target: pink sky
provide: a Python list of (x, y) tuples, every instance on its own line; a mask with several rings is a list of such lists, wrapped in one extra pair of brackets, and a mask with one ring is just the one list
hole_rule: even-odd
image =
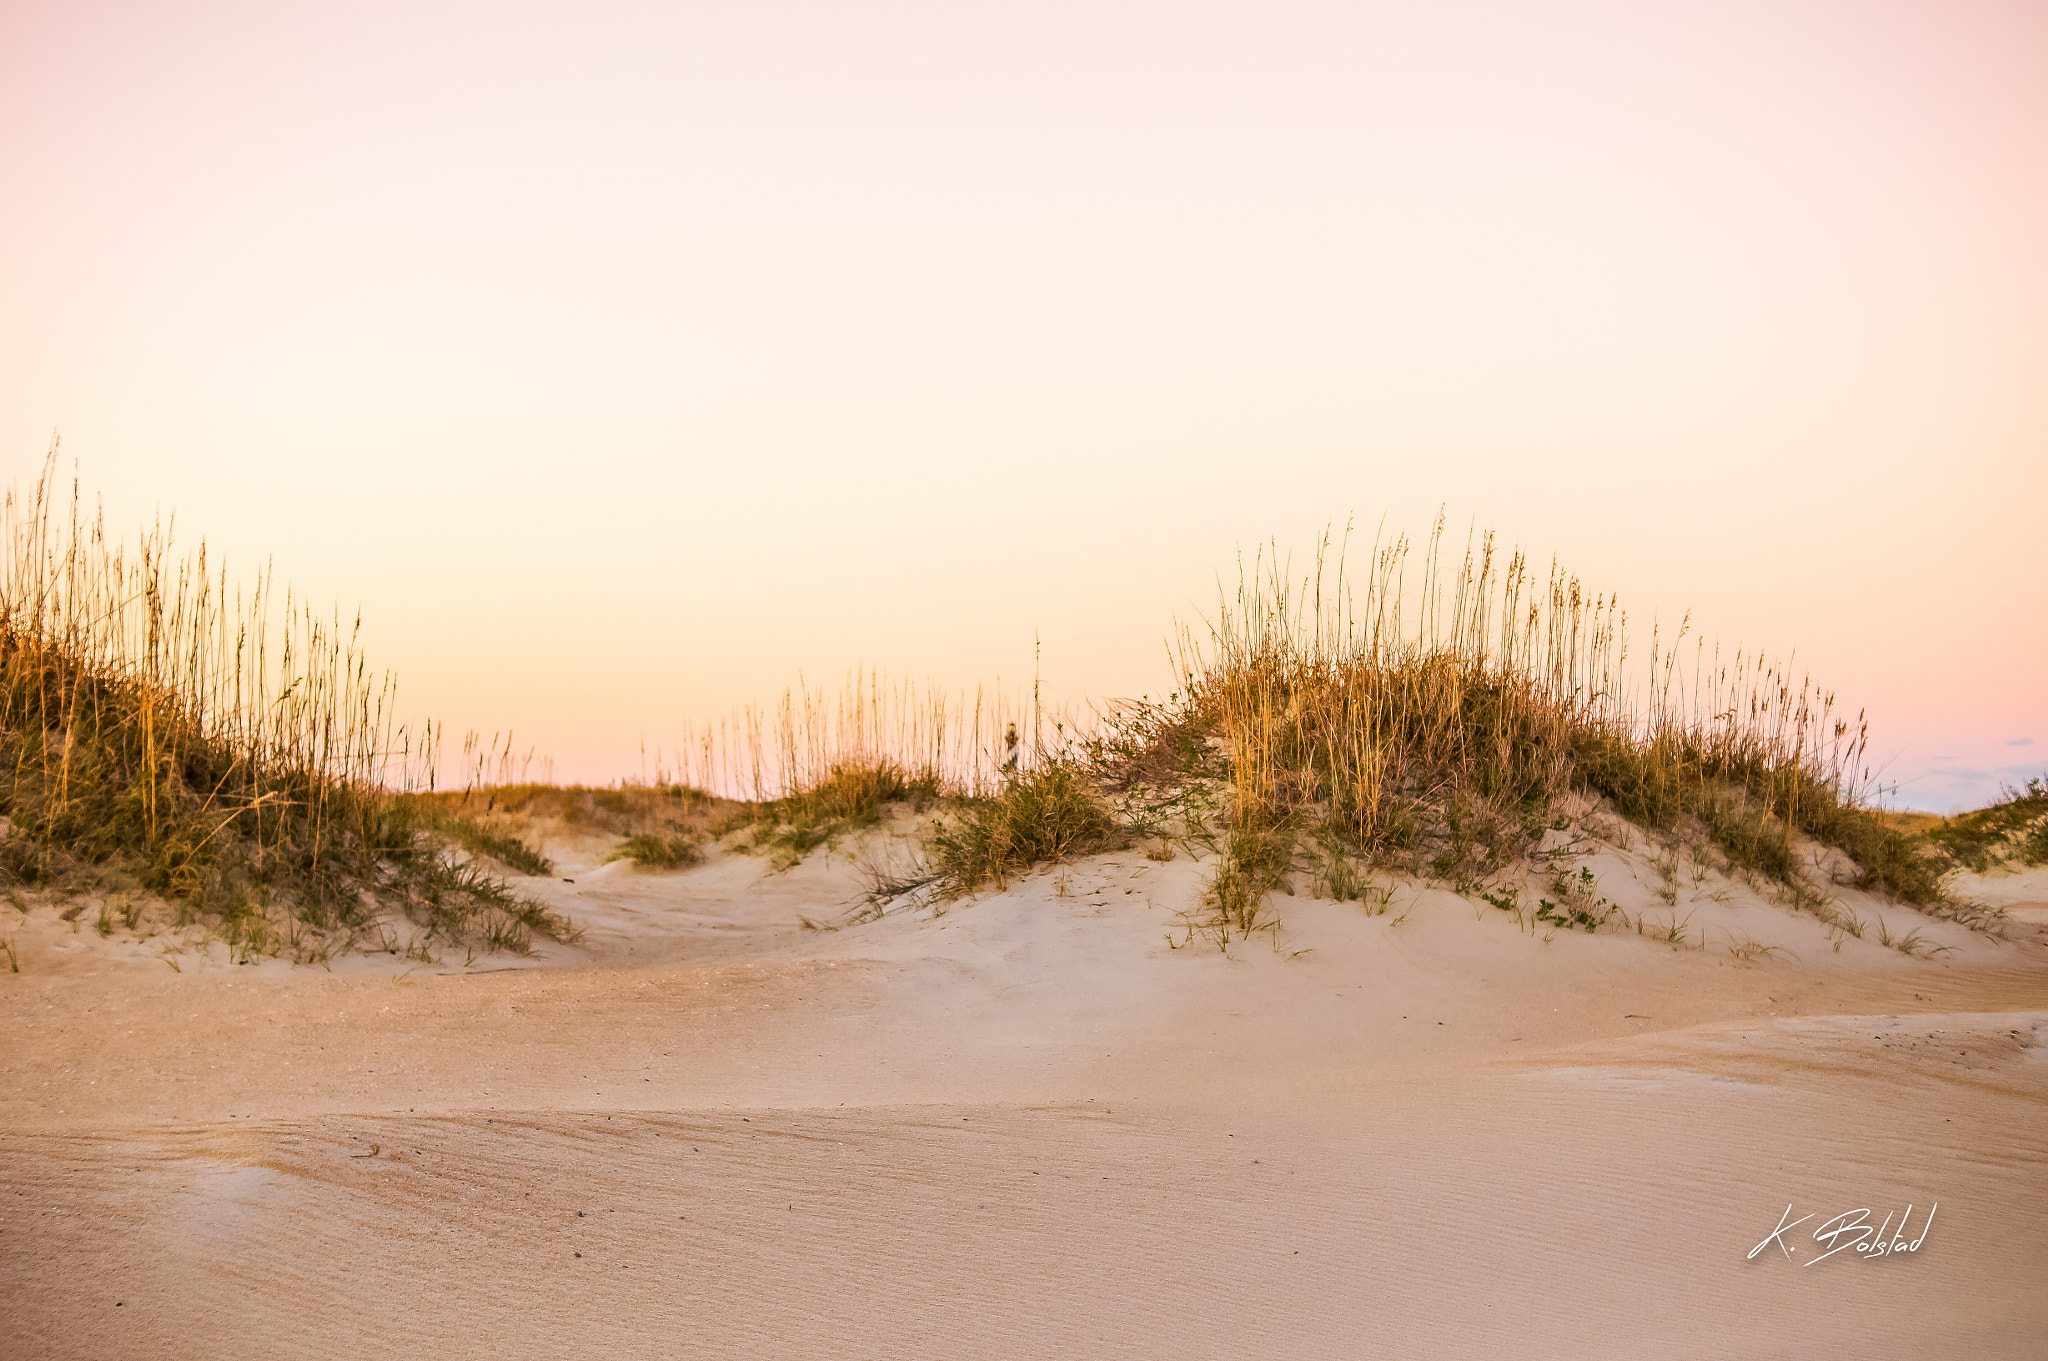
[(57, 429), (119, 524), (173, 508), (188, 533), (367, 615), (371, 645), (422, 713), (539, 744), (564, 778), (638, 773), (639, 744), (862, 662), (952, 685), (1029, 675), (1034, 630), (1063, 697), (1159, 690), (1169, 623), (1206, 607), (1240, 545), (1308, 542), (1332, 518), (1423, 529), (1440, 504), (1622, 592), (1637, 619), (1693, 612), (1709, 633), (1797, 657), (1876, 718), (1876, 750), (1910, 806), (1949, 807), (2048, 766), (2048, 621), (2041, 552), (2048, 452), (2048, 8), (2023, 3), (1349, 6), (240, 5), (12, 5), (0, 14), (0, 461), (20, 480)]

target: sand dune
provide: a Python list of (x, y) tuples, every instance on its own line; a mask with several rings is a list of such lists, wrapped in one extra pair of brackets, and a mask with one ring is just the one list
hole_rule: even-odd
[[(1410, 883), (1377, 915), (1355, 904), (1282, 897), (1282, 932), (1233, 949), (1169, 948), (1207, 870), (1118, 854), (1035, 875), (973, 900), (826, 931), (860, 895), (846, 855), (819, 855), (781, 876), (738, 854), (680, 874), (649, 874), (558, 843), (559, 879), (526, 882), (584, 925), (584, 941), (525, 961), (355, 957), (328, 971), (160, 953), (37, 910), (17, 930), (24, 972), (0, 977), (9, 1041), (0, 1096), (0, 1270), (8, 1354), (45, 1356), (493, 1355), (774, 1356), (2033, 1356), (2048, 1318), (2034, 1281), (2048, 1232), (2048, 933), (2022, 920), (1999, 942), (1843, 891), (1867, 932), (1846, 940), (1726, 879), (1681, 877), (1676, 903), (1642, 856), (1613, 845), (1589, 859), (1605, 895), (1684, 934), (1530, 934), (1499, 910)], [(1821, 1259), (1814, 1228), (1859, 1207), (1896, 1229), (1909, 1204), (1918, 1251)], [(1877, 941), (1880, 921), (1895, 939), (1914, 926), (1942, 954), (1912, 957)], [(1813, 1219), (1752, 1259), (1787, 1208)]]
[(1954, 890), (1957, 894), (2000, 907), (2010, 919), (2033, 925), (2048, 925), (2048, 866), (2036, 866), (2016, 872), (2008, 871), (1987, 875), (1966, 873), (1955, 876)]

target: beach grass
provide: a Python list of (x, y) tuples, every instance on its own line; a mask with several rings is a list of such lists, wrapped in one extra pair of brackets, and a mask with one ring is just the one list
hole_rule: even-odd
[(0, 590), (0, 878), (29, 889), (128, 891), (163, 905), (171, 927), (205, 926), (242, 958), (285, 953), (302, 960), (324, 959), (367, 938), (392, 909), (413, 923), (422, 946), (528, 949), (532, 934), (563, 935), (568, 925), (473, 866), (451, 864), (416, 813), (392, 792), (415, 770), (431, 769), (438, 732), (397, 722), (395, 682), (371, 670), (360, 646), (360, 621), (314, 611), (275, 586), (267, 571), (242, 584), (209, 559), (205, 544), (182, 556), (161, 524), (122, 544), (85, 508), (75, 479), (67, 496), (52, 455), (31, 493), (6, 495)]
[(686, 835), (664, 835), (656, 833), (636, 833), (623, 841), (606, 856), (607, 861), (629, 860), (648, 868), (672, 870), (701, 862), (704, 854), (697, 842)]
[(1130, 844), (1132, 832), (1119, 823), (1080, 762), (1068, 759), (1047, 760), (1007, 780), (991, 794), (959, 800), (951, 816), (938, 821), (932, 832), (933, 865), (945, 876), (951, 892), (969, 892), (991, 884), (1001, 887), (1011, 875), (1035, 865), (1061, 861)]
[[(1160, 855), (1214, 853), (1206, 926), (1224, 939), (1270, 927), (1269, 900), (1304, 870), (1321, 891), (1364, 900), (1376, 873), (1406, 873), (1473, 894), (1536, 851), (1546, 834), (1642, 830), (1666, 847), (1673, 898), (1680, 862), (1772, 883), (1791, 906), (1836, 923), (1827, 888), (1847, 882), (1943, 916), (1969, 916), (1940, 889), (1949, 864), (1904, 822), (1870, 807), (1866, 718), (1842, 713), (1821, 685), (1753, 653), (1724, 654), (1683, 624), (1672, 634), (1651, 630), (1647, 667), (1630, 670), (1628, 624), (1618, 598), (1476, 535), (1453, 562), (1438, 524), (1416, 562), (1406, 538), (1373, 548), (1357, 581), (1328, 541), (1301, 580), (1264, 557), (1245, 570), (1202, 636), (1184, 628), (1176, 638), (1177, 687), (1167, 698), (1108, 705), (1091, 725), (1056, 724), (1057, 742), (1031, 744), (1018, 770), (991, 762), (992, 726), (977, 721), (947, 741), (944, 702), (855, 676), (836, 702), (804, 688), (786, 693), (771, 722), (756, 712), (726, 731), (743, 735), (724, 772), (773, 770), (777, 793), (737, 802), (727, 820), (784, 864), (876, 820), (891, 802), (941, 806), (928, 831), (929, 862), (954, 894), (999, 886), (1024, 869), (1146, 839)], [(1606, 920), (1604, 903), (1575, 881), (1558, 889), (1538, 918), (1582, 928)], [(1809, 843), (1839, 849), (1853, 867), (1848, 879), (1819, 885), (1801, 855)]]
[(2024, 867), (2048, 863), (2048, 778), (2036, 777), (2022, 787), (2006, 789), (2002, 798), (1987, 807), (1936, 821), (1917, 833), (1915, 839), (1951, 868), (1981, 873), (2005, 866)]
[(1415, 573), (1406, 538), (1373, 548), (1359, 582), (1348, 579), (1342, 545), (1325, 544), (1300, 580), (1272, 559), (1248, 567), (1203, 637), (1181, 633), (1179, 687), (1168, 700), (1116, 711), (1093, 749), (1107, 787), (1164, 789), (1219, 777), (1229, 792), (1221, 854), (1210, 892), (1216, 930), (1242, 936), (1265, 925), (1260, 904), (1287, 883), (1303, 847), (1473, 891), (1535, 848), (1546, 831), (1576, 828), (1597, 810), (1664, 837), (1711, 849), (1722, 867), (1804, 889), (1800, 838), (1839, 848), (1855, 863), (1857, 885), (1939, 912), (1941, 866), (1865, 804), (1867, 723), (1837, 712), (1832, 694), (1755, 654), (1724, 655), (1682, 626), (1670, 637), (1654, 631), (1643, 675), (1629, 672), (1627, 621), (1616, 596), (1597, 593), (1555, 564), (1540, 574), (1522, 553), (1499, 554), (1491, 536), (1474, 537), (1455, 564), (1448, 561), (1440, 522)]
[[(1812, 680), (1750, 653), (1727, 656), (1681, 627), (1651, 634), (1646, 668), (1630, 669), (1628, 623), (1617, 598), (1475, 535), (1453, 562), (1439, 522), (1416, 563), (1407, 538), (1373, 546), (1354, 580), (1344, 542), (1326, 539), (1299, 580), (1277, 558), (1256, 557), (1204, 629), (1177, 632), (1175, 688), (1166, 699), (1110, 704), (1085, 724), (1053, 716), (993, 689), (959, 696), (855, 671), (835, 697), (800, 682), (773, 708), (693, 731), (641, 781), (600, 788), (530, 782), (509, 738), (464, 742), (465, 787), (435, 789), (440, 732), (398, 722), (394, 681), (368, 668), (357, 622), (312, 611), (262, 576), (240, 587), (199, 548), (180, 557), (162, 526), (123, 546), (56, 481), (54, 459), (30, 496), (7, 496), (0, 627), (0, 877), (20, 886), (127, 893), (95, 927), (140, 926), (146, 900), (166, 904), (177, 927), (201, 922), (239, 953), (323, 959), (376, 933), (394, 909), (432, 946), (522, 950), (573, 929), (487, 868), (544, 877), (556, 868), (529, 830), (545, 819), (617, 837), (608, 857), (673, 871), (699, 862), (711, 843), (766, 856), (778, 871), (907, 810), (927, 867), (951, 896), (1003, 885), (1020, 871), (1145, 840), (1154, 859), (1185, 852), (1212, 859), (1205, 925), (1224, 941), (1271, 928), (1270, 898), (1305, 873), (1316, 892), (1370, 902), (1376, 875), (1407, 874), (1478, 895), (1517, 862), (1534, 863), (1546, 836), (1646, 831), (1661, 844), (1671, 903), (1681, 862), (1776, 883), (1790, 904), (1850, 931), (1801, 857), (1809, 842), (1843, 852), (1854, 884), (1940, 915), (1962, 915), (1940, 886), (1953, 869), (2048, 860), (2048, 792), (2038, 781), (1993, 808), (1925, 827), (1868, 807), (1867, 726)], [(1535, 920), (1593, 929), (1607, 909), (1577, 881), (1557, 884)]]

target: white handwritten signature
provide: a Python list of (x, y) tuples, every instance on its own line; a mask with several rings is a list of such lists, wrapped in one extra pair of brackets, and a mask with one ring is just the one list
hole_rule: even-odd
[[(1813, 1232), (1813, 1238), (1829, 1249), (1801, 1265), (1812, 1266), (1837, 1252), (1851, 1248), (1868, 1259), (1904, 1252), (1917, 1252), (1931, 1227), (1938, 1203), (1930, 1207), (1918, 1237), (1908, 1242), (1905, 1237), (1913, 1206), (1909, 1204), (1904, 1214), (1898, 1216), (1898, 1229), (1888, 1240), (1885, 1235), (1891, 1230), (1892, 1214), (1888, 1212), (1881, 1226), (1873, 1227), (1867, 1222), (1873, 1210), (1865, 1208), (1845, 1212), (1826, 1222)], [(1775, 1241), (1789, 1261), (1797, 1255), (1783, 1235), (1816, 1216), (1810, 1214), (1797, 1220), (1791, 1218), (1794, 1206), (1788, 1204), (1777, 1228), (1747, 1253), (1745, 1261), (1753, 1259)]]

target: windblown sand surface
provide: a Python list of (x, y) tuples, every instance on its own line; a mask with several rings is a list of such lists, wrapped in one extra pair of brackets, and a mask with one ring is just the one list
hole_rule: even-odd
[[(1388, 911), (1283, 897), (1278, 943), (1168, 948), (1207, 870), (1113, 854), (950, 906), (822, 932), (859, 898), (845, 858), (820, 856), (781, 876), (737, 854), (680, 875), (596, 866), (596, 847), (553, 847), (568, 883), (528, 881), (587, 927), (583, 944), (532, 961), (355, 959), (326, 970), (176, 956), (36, 910), (14, 929), (24, 971), (0, 976), (7, 1040), (0, 1100), (0, 1348), (9, 1356), (871, 1356), (2040, 1357), (2048, 1331), (2048, 929), (2021, 920), (2001, 943), (1842, 891), (1869, 929), (1837, 948), (1820, 925), (1715, 877), (1690, 878), (1667, 910), (1647, 859), (1609, 846), (1589, 860), (1604, 895), (1684, 927), (1685, 947), (1631, 934), (1532, 936), (1495, 909), (1410, 885)], [(1826, 1257), (1812, 1230), (1860, 1207), (1895, 1231), (1908, 1205), (1911, 1252)], [(1916, 959), (1877, 942), (1879, 920), (1895, 939), (1913, 925), (1946, 953)], [(1789, 1206), (1807, 1222), (1750, 1260)], [(2048, 901), (2047, 880), (2004, 885), (2010, 902)]]

